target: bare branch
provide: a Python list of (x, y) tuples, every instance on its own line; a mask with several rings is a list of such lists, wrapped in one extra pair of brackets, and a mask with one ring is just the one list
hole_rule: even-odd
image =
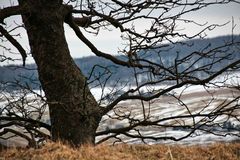
[(92, 51), (94, 53), (98, 56), (103, 57), (110, 60), (115, 63), (120, 65), (130, 67), (130, 66), (135, 67), (143, 68), (141, 67), (143, 66), (136, 64), (131, 64), (131, 63), (120, 60), (113, 56), (109, 54), (101, 52), (84, 36), (78, 27), (74, 22), (72, 18), (73, 17), (69, 17), (66, 21), (66, 23), (68, 23), (70, 27), (74, 30), (75, 34), (79, 37), (78, 38), (82, 40)]
[(13, 6), (4, 8), (0, 10), (0, 23), (4, 24), (4, 19), (10, 17), (10, 16), (19, 15), (23, 14), (28, 12), (28, 9), (26, 5), (22, 5), (24, 6)]
[(21, 54), (23, 62), (23, 66), (25, 66), (25, 63), (27, 55), (26, 52), (17, 40), (12, 37), (8, 32), (9, 31), (5, 30), (1, 25), (0, 28), (0, 34), (1, 32), (3, 36), (4, 35), (14, 47), (16, 47), (20, 54)]

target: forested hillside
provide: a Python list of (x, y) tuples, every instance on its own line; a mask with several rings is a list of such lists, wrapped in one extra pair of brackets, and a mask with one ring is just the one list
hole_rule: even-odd
[[(180, 73), (189, 69), (193, 70), (195, 68), (206, 65), (209, 69), (209, 71), (213, 71), (218, 70), (220, 66), (222, 67), (229, 64), (235, 60), (240, 59), (240, 50), (239, 45), (231, 48), (227, 47), (221, 48), (218, 49), (225, 52), (219, 52), (218, 56), (219, 62), (211, 66), (207, 66), (208, 61), (212, 59), (207, 57), (199, 59), (201, 56), (197, 56), (198, 54), (194, 54), (194, 56), (189, 56), (194, 51), (199, 51), (199, 54), (206, 52), (207, 52), (213, 48), (224, 45), (226, 42), (238, 40), (240, 39), (240, 36), (223, 36), (209, 39), (196, 39), (169, 45), (167, 44), (160, 48), (162, 49), (157, 49), (142, 50), (138, 55), (138, 59), (140, 60), (144, 58), (153, 62), (160, 64), (165, 67), (170, 69), (174, 69), (174, 62), (178, 61), (180, 64), (178, 68)], [(134, 84), (134, 78), (133, 74), (141, 70), (136, 70), (114, 64), (110, 61), (100, 57), (94, 56), (90, 56), (86, 57), (75, 59), (76, 64), (81, 68), (82, 72), (87, 76), (88, 82), (95, 86), (96, 84), (103, 83), (107, 82), (108, 85), (113, 85), (117, 82), (123, 82), (117, 84), (124, 84), (129, 82)], [(0, 78), (1, 84), (8, 82), (16, 82), (17, 84), (26, 85), (34, 89), (38, 89), (40, 87), (40, 83), (38, 81), (38, 76), (35, 64), (29, 64), (24, 67), (15, 65), (3, 66), (0, 67)], [(197, 75), (193, 75), (200, 78), (205, 76), (205, 74), (209, 74), (211, 73), (200, 72), (196, 72)], [(141, 77), (137, 77), (141, 82), (149, 75), (141, 74)], [(127, 57), (123, 55), (119, 55), (118, 58), (128, 61)], [(189, 57), (188, 61), (181, 62), (181, 58)], [(229, 54), (228, 59), (220, 59), (227, 54)], [(10, 87), (15, 89), (15, 86)], [(217, 48), (215, 52), (218, 52)]]

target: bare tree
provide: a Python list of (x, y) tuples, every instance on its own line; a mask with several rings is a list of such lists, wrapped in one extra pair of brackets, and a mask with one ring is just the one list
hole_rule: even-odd
[[(47, 133), (43, 132), (38, 128), (43, 127), (50, 131), (52, 139), (70, 143), (76, 146), (86, 143), (95, 144), (95, 136), (101, 136), (97, 144), (112, 138), (121, 141), (123, 136), (141, 139), (144, 143), (147, 139), (154, 140), (164, 140), (169, 139), (177, 141), (193, 135), (195, 131), (200, 130), (218, 135), (235, 134), (230, 132), (226, 133), (221, 130), (212, 130), (211, 126), (223, 128), (224, 121), (220, 121), (218, 117), (225, 117), (239, 121), (239, 86), (229, 86), (232, 98), (220, 102), (213, 108), (209, 107), (215, 102), (214, 94), (208, 91), (210, 99), (200, 104), (200, 109), (195, 109), (185, 102), (184, 89), (180, 94), (173, 92), (177, 89), (194, 85), (202, 85), (207, 89), (209, 85), (220, 86), (212, 81), (220, 75), (238, 70), (240, 65), (240, 60), (235, 53), (239, 51), (239, 38), (234, 36), (223, 44), (212, 47), (211, 44), (207, 44), (202, 48), (194, 50), (185, 50), (184, 54), (177, 51), (172, 51), (175, 45), (192, 48), (187, 40), (206, 37), (205, 31), (223, 26), (219, 24), (200, 24), (192, 20), (184, 19), (183, 16), (214, 4), (240, 3), (233, 0), (210, 1), (198, 0), (189, 1), (179, 0), (133, 0), (125, 1), (113, 0), (105, 1), (83, 0), (72, 0), (65, 2), (58, 0), (18, 0), (18, 4), (0, 9), (0, 30), (2, 41), (7, 40), (17, 49), (23, 60), (23, 65), (28, 54), (32, 56), (36, 63), (40, 82), (46, 98), (41, 98), (43, 106), (48, 105), (49, 109), (51, 124), (47, 125), (41, 121), (42, 110), (38, 111), (40, 117), (34, 118), (31, 114), (24, 114), (35, 110), (25, 106), (31, 106), (25, 99), (26, 95), (19, 96), (17, 103), (11, 103), (15, 98), (10, 99), (8, 104), (18, 105), (5, 107), (0, 119), (5, 121), (1, 127), (5, 127), (1, 135), (11, 132), (28, 140), (30, 144), (35, 140), (35, 136), (48, 137)], [(119, 66), (123, 66), (130, 70), (129, 81), (121, 82), (116, 80), (109, 94), (104, 94), (104, 90), (108, 81), (111, 77), (112, 73), (109, 68), (100, 64), (94, 66), (88, 77), (84, 76), (82, 72), (74, 62), (70, 54), (64, 32), (64, 23), (68, 24), (78, 38), (97, 56), (109, 60)], [(106, 53), (100, 50), (85, 36), (83, 31), (98, 35), (100, 30), (110, 30), (115, 29), (120, 31), (125, 46), (119, 49), (120, 56), (115, 56), (111, 53)], [(15, 37), (20, 35), (14, 33), (14, 29), (9, 29), (7, 18), (21, 14), (22, 23), (16, 27), (23, 27), (26, 31), (29, 43), (30, 51), (26, 51)], [(173, 113), (160, 116), (154, 116), (154, 102), (163, 96), (164, 100), (175, 103), (183, 110), (182, 114), (177, 115)], [(179, 137), (169, 136), (158, 136), (148, 135), (143, 132), (148, 127), (152, 127), (158, 132), (167, 127), (174, 128), (182, 128), (188, 130), (187, 134)], [(203, 28), (197, 33), (191, 35), (178, 30), (178, 23), (190, 23)], [(105, 121), (106, 116), (126, 123), (116, 128), (107, 127), (98, 129), (101, 120)], [(99, 101), (95, 100), (89, 88), (91, 84), (102, 87), (103, 93)], [(7, 127), (12, 126), (21, 126), (28, 133), (27, 137)], [(133, 99), (137, 106), (122, 106), (119, 102)], [(168, 54), (171, 59), (167, 63), (162, 59), (164, 54)], [(3, 54), (0, 61), (4, 61), (10, 58)], [(97, 75), (94, 71), (99, 68), (103, 70)], [(171, 84), (166, 87), (155, 87), (162, 84)], [(7, 47), (0, 45), (5, 50), (11, 52)], [(126, 90), (129, 83), (133, 86)], [(162, 111), (160, 105), (157, 110)], [(229, 60), (228, 64), (223, 62)]]

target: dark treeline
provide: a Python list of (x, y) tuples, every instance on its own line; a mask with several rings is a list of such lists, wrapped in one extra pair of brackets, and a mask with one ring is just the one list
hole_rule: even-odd
[[(177, 60), (181, 60), (181, 58), (185, 57), (190, 54), (194, 51), (199, 51), (199, 53), (206, 52), (210, 50), (215, 47), (223, 45), (227, 42), (236, 40), (240, 40), (240, 36), (224, 36), (208, 39), (196, 39), (169, 45), (156, 49), (151, 49), (142, 51), (138, 54), (138, 58), (140, 59), (144, 58), (160, 64), (166, 67), (171, 68)], [(107, 85), (115, 85), (117, 82), (119, 86), (130, 82), (130, 84), (134, 84), (134, 70), (132, 69), (114, 64), (110, 61), (100, 57), (94, 56), (88, 56), (90, 57), (76, 58), (75, 61), (87, 78), (89, 83), (91, 83), (90, 86), (95, 86), (98, 84), (107, 82)], [(0, 81), (2, 86), (8, 82), (13, 82), (8, 88), (12, 89), (16, 89), (20, 85), (31, 87), (33, 89), (39, 89), (40, 85), (38, 79), (38, 75), (35, 64), (28, 64), (24, 67), (16, 65), (0, 66)], [(219, 52), (219, 57), (215, 58), (221, 58), (227, 54), (229, 55), (227, 59), (224, 59), (209, 68), (210, 70), (215, 71), (229, 64), (235, 60), (240, 59), (240, 55), (239, 46), (228, 48), (229, 47), (220, 48), (222, 52)], [(180, 72), (186, 68), (190, 66), (194, 69), (209, 63), (207, 57), (200, 60), (196, 63), (194, 62), (199, 58), (196, 54), (187, 61), (185, 61), (178, 66)], [(205, 76), (206, 72), (196, 72), (197, 75), (193, 75), (201, 78)], [(138, 77), (140, 82), (147, 78), (147, 75), (142, 74), (141, 77)], [(128, 60), (126, 56), (121, 55), (117, 58)]]

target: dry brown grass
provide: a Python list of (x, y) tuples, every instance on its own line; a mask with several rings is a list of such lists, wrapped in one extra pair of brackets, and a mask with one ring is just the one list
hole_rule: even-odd
[(146, 145), (117, 145), (113, 146), (101, 145), (94, 147), (90, 146), (86, 146), (76, 149), (71, 148), (67, 145), (63, 145), (60, 143), (48, 143), (39, 149), (18, 149), (14, 148), (1, 151), (0, 154), (0, 159), (13, 160), (31, 160), (73, 160), (77, 159), (82, 160), (240, 160), (240, 143), (220, 143), (204, 146), (198, 146), (200, 145), (192, 146), (188, 146), (176, 145), (172, 146), (168, 145), (154, 145), (150, 146)]

